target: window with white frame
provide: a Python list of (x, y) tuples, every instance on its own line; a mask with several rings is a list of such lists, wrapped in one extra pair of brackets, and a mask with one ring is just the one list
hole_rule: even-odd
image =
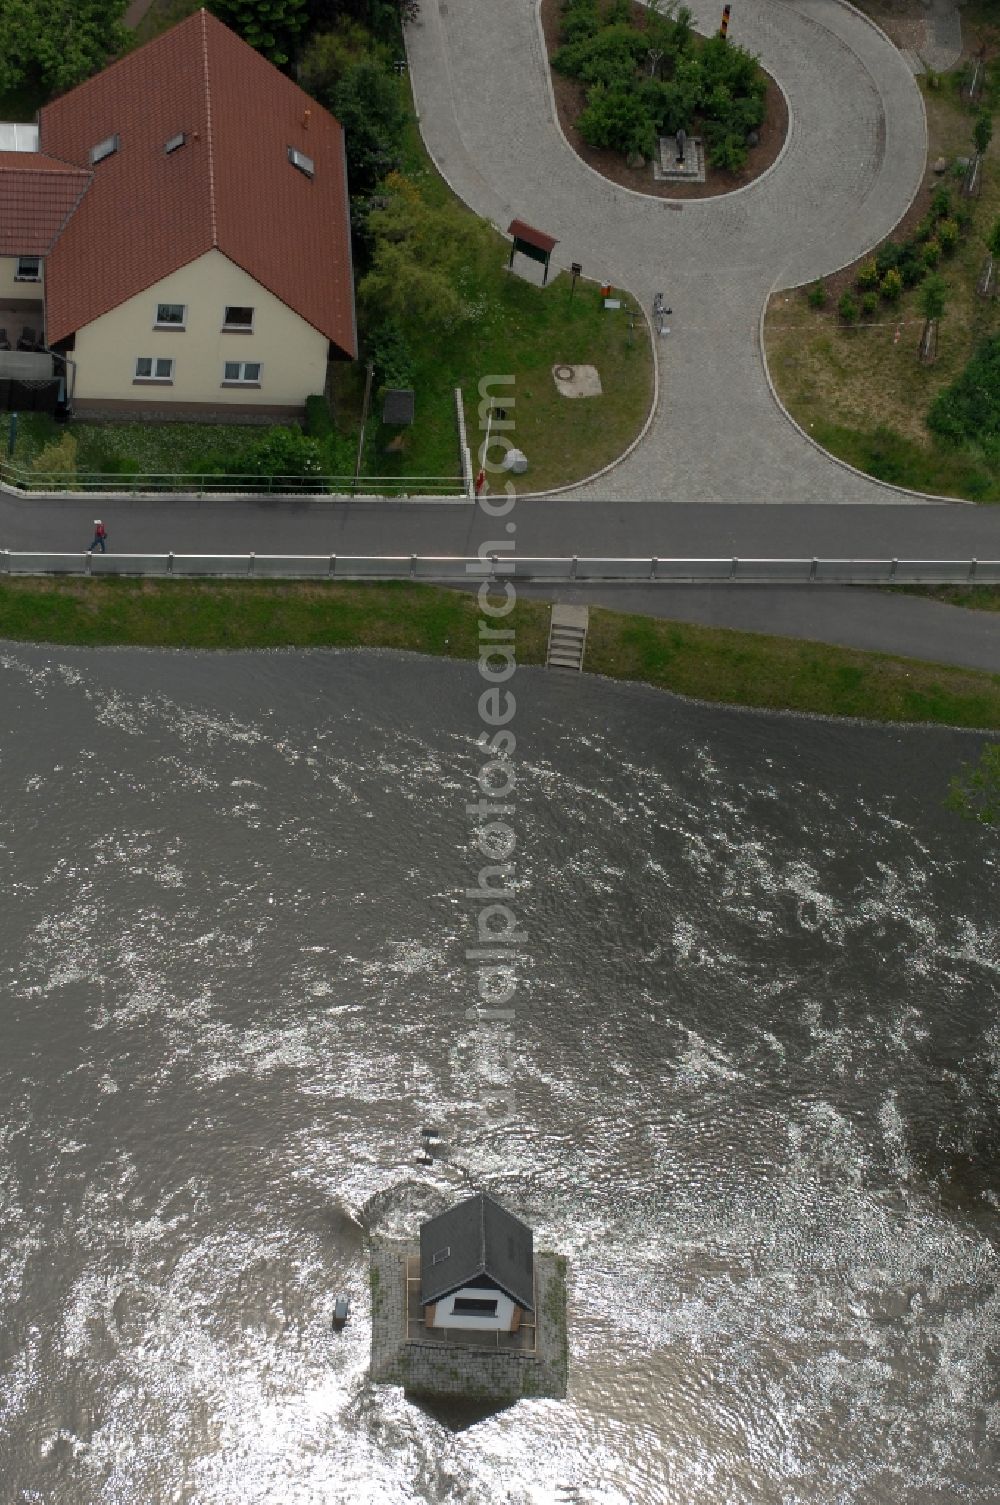
[(139, 382), (159, 382), (168, 383), (173, 381), (174, 363), (173, 358), (151, 357), (137, 357), (135, 365), (135, 372), (134, 381)]
[(40, 280), (41, 274), (41, 259), (37, 256), (18, 256), (15, 276), (15, 280), (36, 282)]
[(253, 330), (254, 312), (253, 307), (237, 306), (225, 306), (223, 329), (229, 331), (237, 331), (246, 332)]
[(223, 385), (252, 385), (259, 386), (261, 377), (261, 364), (257, 362), (242, 362), (234, 361), (224, 363)]
[(156, 307), (155, 328), (184, 329), (186, 322), (186, 305), (163, 303), (159, 303)]

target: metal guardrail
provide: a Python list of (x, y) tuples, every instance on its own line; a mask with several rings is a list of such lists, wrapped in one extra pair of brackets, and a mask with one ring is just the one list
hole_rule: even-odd
[(7, 462), (0, 462), (0, 482), (26, 494), (45, 493), (66, 496), (90, 493), (133, 495), (171, 493), (187, 496), (220, 493), (283, 495), (404, 497), (413, 496), (469, 497), (469, 486), (465, 476), (361, 476), (357, 480), (352, 476), (264, 476), (257, 474), (157, 473), (77, 472), (70, 481), (64, 473), (35, 473)]
[(666, 583), (867, 584), (1000, 584), (1000, 560), (979, 560), (739, 558), (689, 559), (650, 557), (606, 559), (588, 557), (377, 555), (192, 555), (169, 552), (137, 554), (61, 553), (0, 550), (0, 575), (150, 576), (172, 578), (207, 578), (385, 580), (404, 579), (438, 583), (502, 582), (509, 580), (549, 584), (602, 583), (645, 585)]

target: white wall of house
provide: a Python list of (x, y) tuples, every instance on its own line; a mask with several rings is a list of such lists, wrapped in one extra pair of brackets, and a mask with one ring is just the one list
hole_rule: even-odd
[[(79, 330), (73, 355), (77, 368), (75, 399), (127, 400), (145, 405), (179, 403), (301, 406), (308, 395), (324, 391), (328, 345), (326, 338), (217, 250), (212, 250)], [(136, 362), (139, 357), (174, 361), (170, 382), (136, 380)], [(225, 384), (225, 362), (260, 363), (259, 385)], [(222, 329), (226, 306), (253, 308), (252, 332), (230, 332)], [(184, 305), (184, 328), (156, 327), (159, 304)]]
[[(439, 1301), (435, 1307), (434, 1327), (490, 1331), (509, 1331), (515, 1303), (504, 1293), (498, 1290), (469, 1287), (461, 1289)], [(460, 1298), (497, 1301), (497, 1317), (465, 1315), (454, 1315), (454, 1302)]]
[(18, 257), (0, 257), (0, 303), (12, 298), (20, 300), (30, 299), (42, 301), (42, 281), (26, 281), (17, 279)]

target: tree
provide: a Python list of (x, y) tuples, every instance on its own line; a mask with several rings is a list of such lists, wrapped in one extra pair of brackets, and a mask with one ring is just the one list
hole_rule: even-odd
[(920, 297), (920, 309), (926, 321), (938, 320), (943, 316), (947, 299), (947, 286), (944, 280), (939, 274), (935, 273), (928, 277), (921, 290)]
[(981, 155), (985, 153), (991, 141), (993, 132), (992, 114), (988, 108), (984, 108), (977, 114), (973, 134), (974, 142), (977, 152)]
[(127, 36), (121, 22), (126, 0), (4, 0), (0, 7), (0, 94), (26, 87), (47, 97), (68, 90), (100, 69), (123, 45)]
[(331, 108), (344, 128), (349, 185), (352, 196), (369, 194), (377, 183), (396, 167), (408, 113), (398, 81), (373, 61), (365, 59), (348, 66), (330, 97)]
[(1000, 824), (1000, 742), (985, 745), (977, 765), (963, 764), (960, 772), (951, 779), (950, 792), (945, 802), (948, 808), (958, 813), (965, 819), (976, 820), (983, 824)]
[(372, 326), (394, 318), (405, 332), (418, 327), (425, 342), (428, 329), (448, 331), (472, 316), (473, 307), (463, 294), (466, 287), (474, 290), (481, 281), (480, 272), (496, 251), (490, 227), (450, 200), (437, 206), (424, 202), (416, 184), (394, 173), (385, 182), (385, 203), (368, 215), (368, 227), (373, 239), (371, 269), (360, 281), (357, 294)]
[(987, 239), (987, 247), (991, 254), (996, 259), (1000, 259), (1000, 217), (995, 222), (991, 230)]
[(246, 42), (279, 67), (287, 65), (297, 49), (297, 44), (308, 19), (308, 0), (209, 0), (209, 8), (224, 22), (240, 34)]

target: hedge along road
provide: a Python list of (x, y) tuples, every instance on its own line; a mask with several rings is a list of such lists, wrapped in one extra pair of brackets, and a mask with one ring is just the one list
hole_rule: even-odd
[[(669, 336), (657, 339), (660, 385), (657, 410), (647, 436), (617, 468), (571, 494), (628, 500), (884, 503), (913, 501), (913, 497), (854, 474), (813, 446), (784, 415), (770, 391), (760, 349), (758, 320), (770, 292), (808, 282), (854, 260), (891, 231), (911, 203), (926, 170), (926, 127), (921, 95), (902, 56), (876, 27), (842, 0), (737, 0), (728, 35), (757, 55), (785, 92), (789, 107), (789, 136), (783, 153), (770, 172), (738, 192), (715, 199), (668, 201), (633, 194), (589, 170), (569, 147), (556, 124), (536, 0), (424, 0), (418, 20), (407, 28), (407, 49), (422, 133), (436, 164), (464, 201), (503, 229), (517, 216), (560, 239), (552, 260), (564, 267), (577, 260), (589, 276), (630, 289), (648, 309), (659, 290), (673, 309)], [(688, 0), (698, 29), (709, 34), (720, 24), (721, 0)]]

